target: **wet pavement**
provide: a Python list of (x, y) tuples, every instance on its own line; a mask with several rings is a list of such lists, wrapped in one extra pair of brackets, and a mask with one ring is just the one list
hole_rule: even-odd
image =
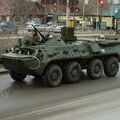
[(64, 102), (68, 100), (76, 99), (97, 93), (99, 93), (110, 90), (113, 90), (120, 87), (120, 71), (119, 73), (116, 77), (108, 78), (107, 77), (103, 75), (104, 76), (100, 79), (96, 80), (90, 80), (87, 76), (85, 71), (82, 78), (80, 82), (76, 84), (62, 84), (58, 87), (54, 88), (47, 88), (42, 86), (40, 80), (36, 79), (35, 78), (31, 76), (27, 76), (27, 78), (21, 83), (17, 83), (12, 80), (8, 74), (1, 74), (0, 77), (0, 120), (2, 120), (2, 118), (7, 118), (5, 117), (11, 118), (11, 116), (19, 115), (20, 114), (25, 113), (36, 110), (36, 109), (43, 110), (49, 106), (53, 106), (62, 102)]

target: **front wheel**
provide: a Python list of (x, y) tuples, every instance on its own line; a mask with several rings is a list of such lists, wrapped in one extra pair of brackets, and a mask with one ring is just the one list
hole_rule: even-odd
[(10, 71), (10, 75), (13, 80), (18, 81), (23, 81), (21, 80), (25, 79), (26, 75), (19, 73), (18, 73), (14, 71)]
[(45, 86), (54, 87), (58, 86), (61, 82), (63, 77), (63, 73), (61, 67), (59, 65), (55, 64), (51, 64), (50, 67), (49, 65), (47, 69), (46, 69), (44, 74), (42, 78), (43, 79), (43, 83)]

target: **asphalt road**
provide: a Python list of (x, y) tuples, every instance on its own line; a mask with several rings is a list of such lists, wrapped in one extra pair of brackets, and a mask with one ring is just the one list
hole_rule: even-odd
[[(58, 87), (54, 88), (46, 88), (41, 85), (40, 81), (35, 79), (31, 76), (28, 76), (23, 83), (17, 83), (12, 80), (8, 74), (0, 75), (0, 120), (23, 120), (27, 120), (27, 117), (29, 117), (29, 120), (32, 120), (31, 114), (33, 114), (35, 110), (39, 119), (42, 120), (46, 118), (53, 120), (58, 120), (58, 118), (54, 116), (60, 112), (61, 111), (54, 111), (51, 116), (50, 113), (46, 112), (52, 109), (56, 109), (54, 107), (58, 105), (63, 106), (69, 109), (62, 110), (62, 112), (68, 111), (69, 116), (72, 115), (71, 110), (77, 110), (75, 109), (76, 107), (75, 106), (83, 107), (81, 100), (86, 101), (86, 97), (90, 96), (94, 96), (96, 94), (100, 94), (110, 90), (113, 91), (119, 88), (120, 86), (120, 71), (119, 73), (116, 77), (108, 78), (104, 75), (101, 79), (97, 80), (90, 80), (87, 76), (85, 72), (84, 72), (83, 76), (80, 82), (76, 84), (63, 84)], [(115, 94), (115, 92), (113, 92), (113, 96), (109, 95), (107, 99), (102, 94), (102, 98), (100, 96), (96, 98), (91, 97), (93, 98), (93, 102), (90, 107), (93, 105), (97, 105), (97, 102), (94, 100), (99, 101), (101, 98), (101, 102), (103, 102), (105, 98), (107, 104), (107, 100), (111, 99), (111, 101), (114, 97), (114, 102), (116, 97), (120, 96), (119, 94)], [(43, 114), (38, 114), (40, 112), (36, 110), (39, 110), (43, 112)], [(83, 103), (87, 106), (89, 105), (89, 101), (88, 103)], [(101, 106), (101, 110), (103, 109), (104, 111), (104, 104), (102, 108)], [(36, 118), (35, 119), (33, 115), (33, 120), (37, 119)], [(60, 115), (59, 118), (63, 119)], [(120, 93), (120, 92), (117, 91), (117, 93)], [(71, 106), (73, 104), (74, 107)], [(77, 120), (81, 120), (83, 119), (79, 119)], [(78, 105), (75, 104), (79, 103), (78, 104)], [(49, 108), (52, 107), (53, 107), (53, 108)], [(78, 113), (77, 111), (76, 114)], [(71, 119), (72, 120), (72, 116)]]

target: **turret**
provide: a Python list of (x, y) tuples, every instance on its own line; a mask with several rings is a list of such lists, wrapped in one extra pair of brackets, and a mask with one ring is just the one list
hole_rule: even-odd
[(74, 36), (74, 28), (67, 27), (63, 27), (61, 30), (61, 38), (66, 42), (75, 42), (76, 40), (76, 36)]
[(74, 35), (74, 26), (70, 26), (72, 25), (69, 26), (69, 18), (70, 11), (69, 4), (69, 0), (67, 0), (67, 4), (66, 15), (66, 27), (63, 27), (61, 30), (61, 38), (66, 42), (75, 42), (76, 41), (76, 37)]

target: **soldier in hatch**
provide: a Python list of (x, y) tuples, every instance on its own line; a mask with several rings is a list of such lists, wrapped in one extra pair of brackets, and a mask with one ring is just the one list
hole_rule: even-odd
[(34, 44), (40, 42), (40, 39), (38, 34), (36, 30), (33, 30), (32, 43)]

